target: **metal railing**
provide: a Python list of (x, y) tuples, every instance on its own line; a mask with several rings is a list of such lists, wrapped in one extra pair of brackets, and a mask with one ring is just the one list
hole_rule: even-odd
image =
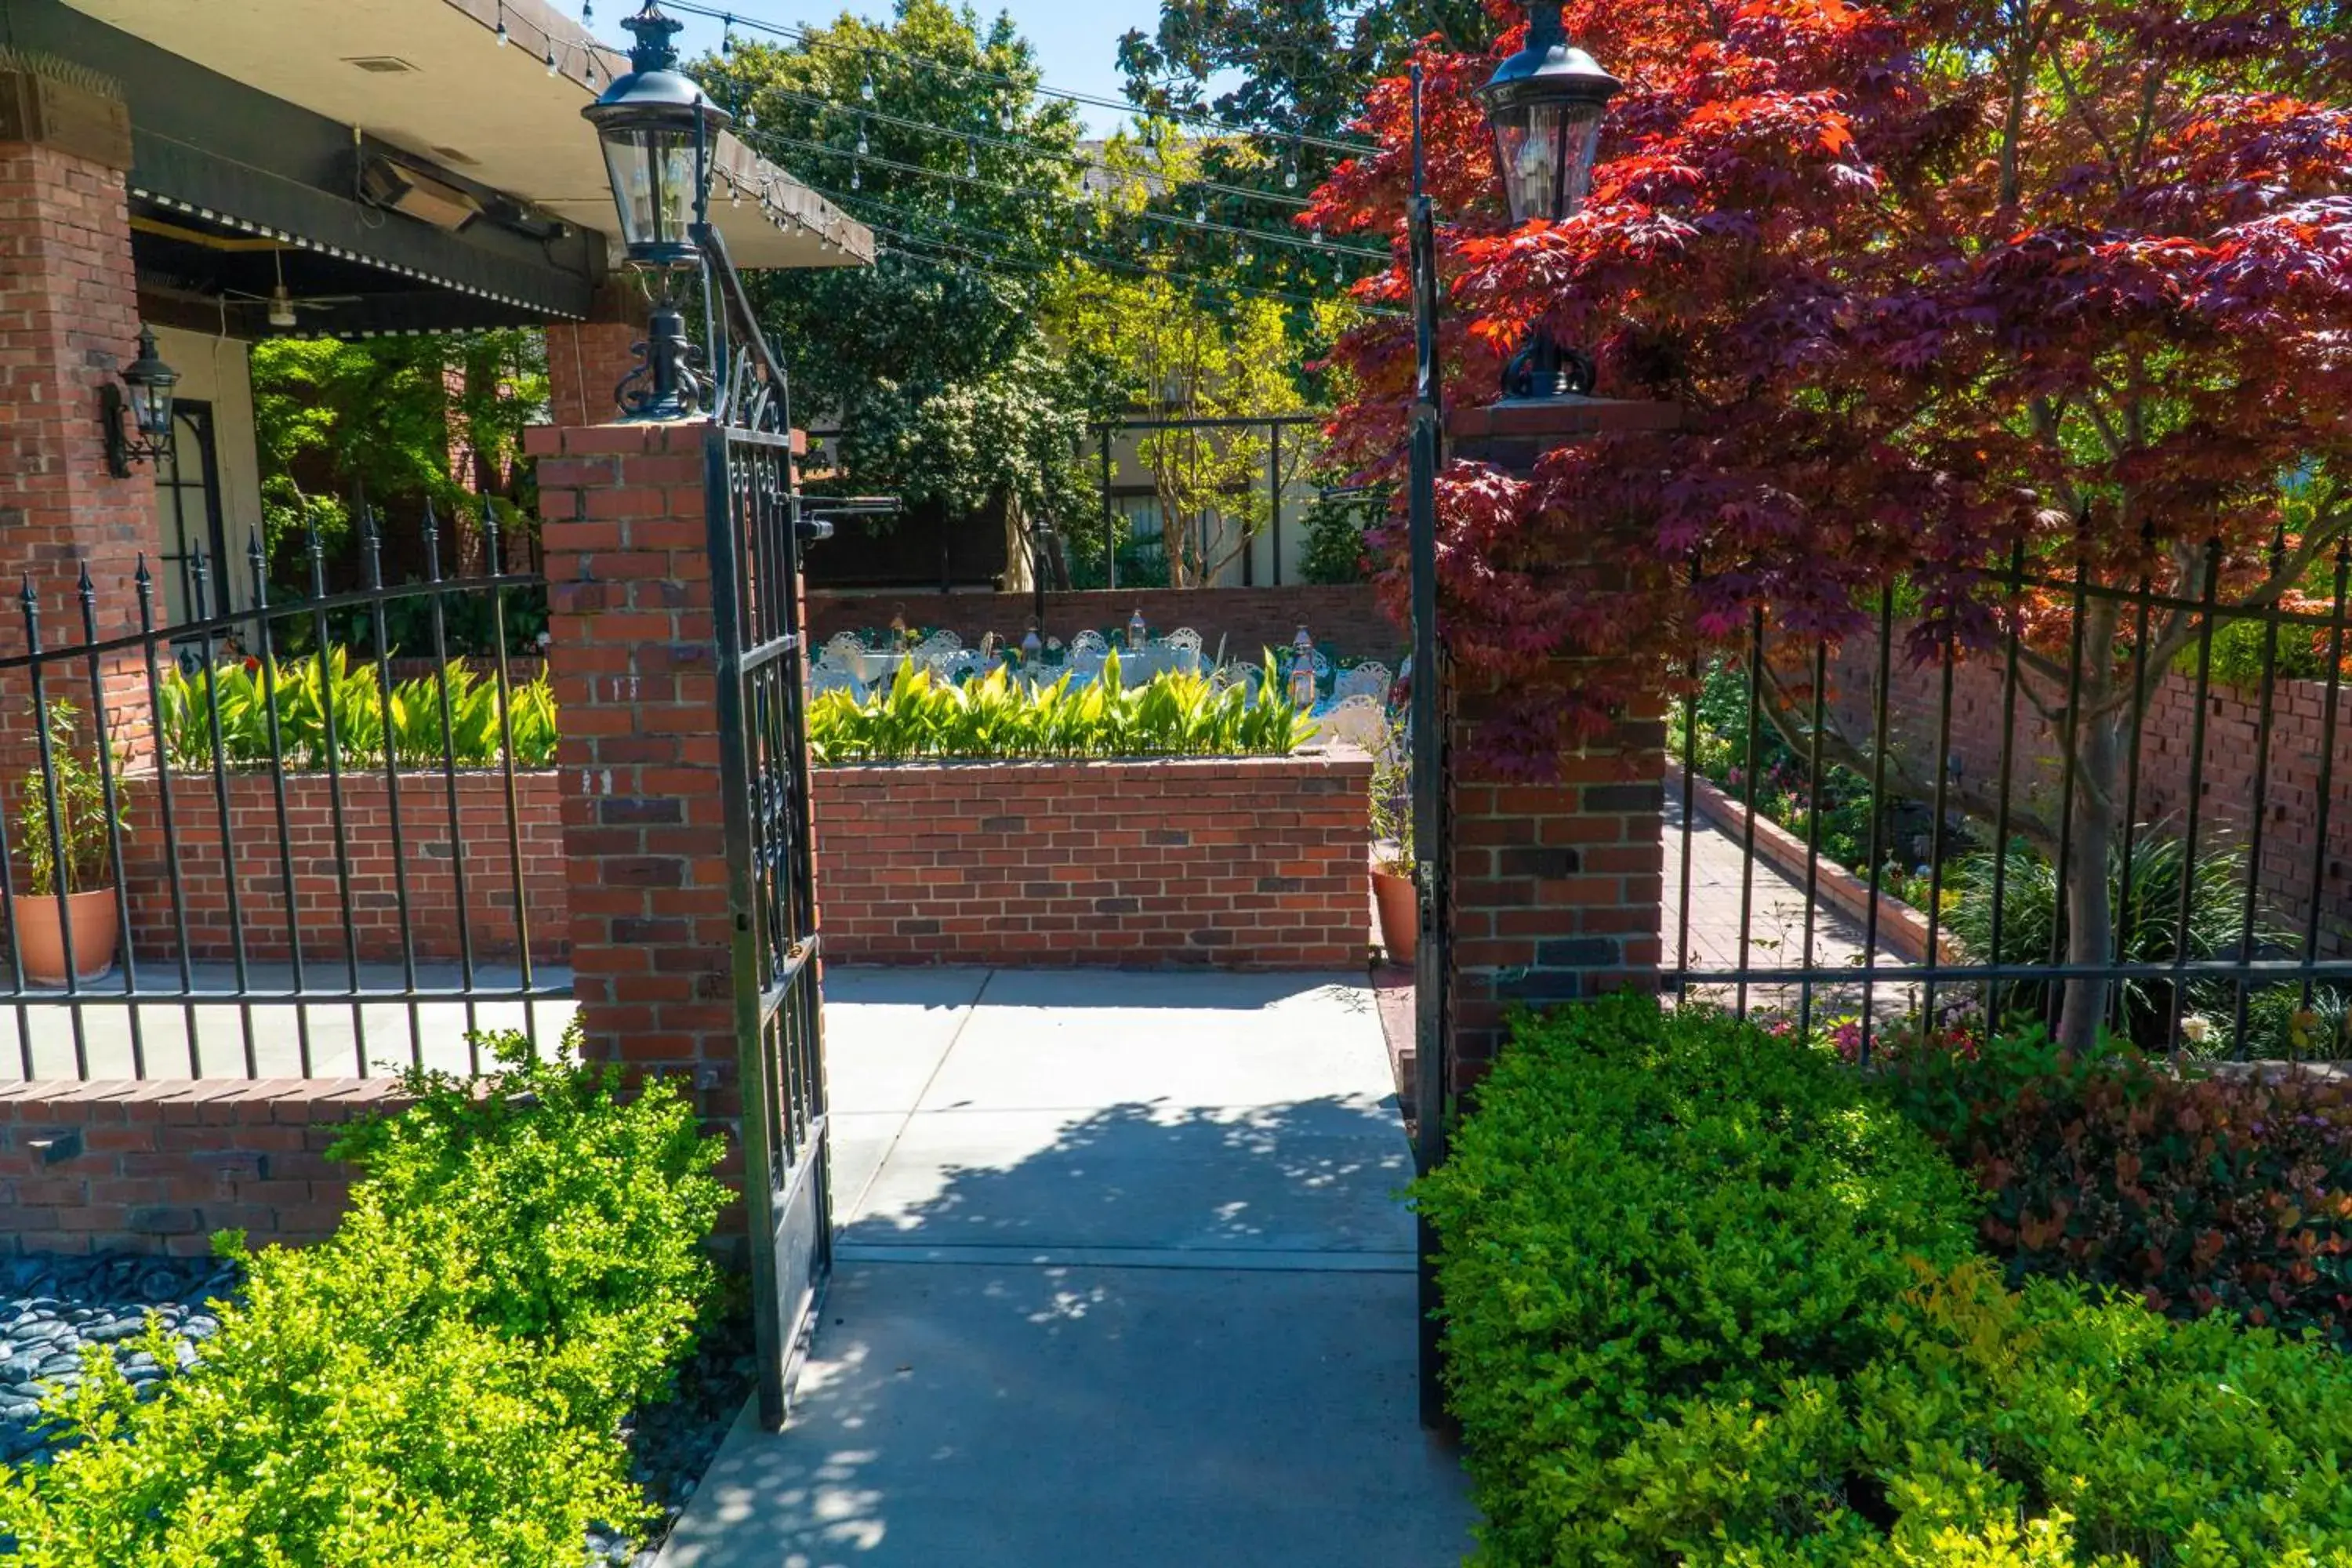
[(1787, 632), (1759, 609), (1738, 647), (1687, 661), (1685, 695), (1669, 715), (1667, 871), (1663, 937), (1666, 989), (1838, 1036), (1861, 1058), (1924, 1029), (2043, 1026), (2069, 1044), (2121, 1036), (2149, 1050), (2352, 1058), (2352, 727), (2345, 723), (2352, 539), (2311, 560), (2278, 539), (2251, 593), (2224, 603), (2221, 546), (2184, 557), (2171, 581), (2099, 582), (2083, 566), (2055, 576), (2016, 555), (1987, 571), (1978, 603), (1992, 630), (1971, 637), (1915, 621), (1892, 586), (1865, 605), (1868, 632), (1839, 642)]
[[(543, 687), (516, 680), (504, 623), (509, 598), (544, 588), (537, 574), (504, 572), (496, 520), (486, 521), (486, 571), (445, 577), (436, 521), (425, 512), (422, 581), (385, 584), (377, 517), (360, 515), (362, 587), (329, 592), (323, 542), (314, 527), (306, 540), (310, 593), (275, 602), (261, 542), (247, 550), (250, 604), (215, 613), (215, 563), (193, 561), (191, 618), (158, 626), (154, 581), (142, 556), (133, 580), (135, 605), (104, 605), (86, 566), (76, 587), (79, 640), (58, 642), (44, 622), (42, 592), (29, 578), (18, 600), (24, 650), (0, 659), (0, 924), (5, 931), (0, 1000), (16, 1038), (0, 1058), (24, 1079), (370, 1076), (408, 1066), (478, 1068), (478, 1030), (513, 1026), (539, 1037), (571, 1011), (566, 929), (532, 907), (560, 878), (561, 831), (551, 781), (554, 709)], [(372, 632), (369, 653), (355, 659), (332, 642), (330, 626), (356, 613)], [(485, 647), (453, 643), (452, 620), (489, 627)], [(388, 622), (414, 619), (416, 647), (397, 646)], [(394, 667), (422, 658), (429, 673), (402, 677)]]

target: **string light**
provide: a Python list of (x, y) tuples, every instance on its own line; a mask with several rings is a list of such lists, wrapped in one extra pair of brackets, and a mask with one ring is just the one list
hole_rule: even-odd
[(547, 44), (545, 58), (546, 72), (551, 77), (556, 76), (560, 68), (554, 41), (551, 38)]
[(861, 170), (859, 165), (854, 163), (851, 171), (850, 188), (854, 191), (860, 189), (862, 184)]
[(592, 24), (593, 19), (593, 0), (583, 0), (581, 15), (583, 26)]
[(865, 102), (871, 103), (876, 100), (876, 89), (870, 68), (868, 68), (863, 77), (860, 88), (860, 96)]
[(865, 121), (862, 116), (859, 121), (856, 151), (859, 156), (868, 155), (870, 150)]
[(967, 154), (965, 165), (965, 174), (968, 178), (977, 178), (979, 172), (976, 152), (976, 145), (968, 141), (966, 149)]
[(732, 32), (733, 19), (730, 16), (724, 18), (722, 33), (721, 51), (722, 57), (732, 57), (735, 47), (735, 41)]
[[(845, 43), (814, 35), (804, 28), (741, 17), (740, 26), (811, 47), (853, 49), (866, 56), (882, 55), (951, 74), (968, 81), (997, 84), (1027, 94), (1127, 113), (1136, 112), (1136, 104), (1027, 82), (1004, 74), (939, 60), (911, 51), (874, 45)], [(1231, 122), (1200, 110), (1162, 110), (1165, 118), (1247, 138), (1271, 140), (1278, 134), (1255, 127)], [(1347, 140), (1295, 132), (1282, 138), (1296, 145), (1312, 145), (1351, 155), (1378, 152), (1376, 144), (1365, 140)], [(716, 20), (725, 20), (730, 13), (687, 0), (669, 0), (670, 10)]]
[(510, 41), (510, 36), (504, 15), (503, 0), (500, 0), (497, 15), (497, 23), (495, 30), (495, 38), (496, 46), (502, 48), (508, 46)]

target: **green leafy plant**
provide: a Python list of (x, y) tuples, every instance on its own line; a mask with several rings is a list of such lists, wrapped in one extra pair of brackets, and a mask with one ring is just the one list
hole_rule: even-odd
[[(724, 1194), (710, 1174), (719, 1154), (674, 1083), (656, 1079), (625, 1097), (617, 1071), (536, 1059), (518, 1036), (492, 1042), (501, 1071), (478, 1083), (412, 1074), (413, 1108), (353, 1130), (338, 1150), (367, 1172), (336, 1235), (316, 1247), (247, 1252), (234, 1236), (218, 1243), (247, 1268), (242, 1299), (216, 1306), (220, 1325), (193, 1370), (137, 1398), (103, 1348), (90, 1351), (81, 1388), (46, 1407), (62, 1442), (47, 1462), (0, 1476), (0, 1563), (52, 1568), (117, 1563), (210, 1568), (310, 1564), (351, 1568), (513, 1568), (579, 1562), (589, 1527), (629, 1528), (647, 1517), (616, 1428), (628, 1410), (664, 1397), (714, 1280), (701, 1247)], [(152, 1323), (146, 1348), (170, 1365), (173, 1343)]]
[(1217, 687), (1206, 675), (1164, 671), (1139, 687), (1124, 686), (1114, 653), (1095, 682), (1076, 687), (1070, 676), (1034, 688), (998, 670), (962, 684), (941, 681), (910, 661), (902, 663), (889, 686), (863, 700), (845, 690), (830, 691), (810, 703), (809, 728), (812, 754), (820, 764), (932, 759), (1093, 758), (1147, 756), (1286, 755), (1311, 738), (1316, 729), (1304, 711), (1285, 701), (1269, 655), (1262, 699), (1253, 705), (1240, 686)]
[(1415, 864), (1414, 816), (1409, 724), (1401, 715), (1388, 722), (1384, 743), (1375, 754), (1370, 791), (1370, 827), (1381, 869), (1394, 875), (1411, 876)]
[(1991, 1198), (1982, 1224), (1984, 1243), (2017, 1274), (2061, 1274), (2131, 1290), (2157, 1309), (2190, 1316), (2217, 1311), (2289, 1329), (2315, 1328), (2341, 1340), (2352, 1320), (2352, 1084), (2294, 1073), (2213, 1075), (2192, 1064), (2176, 1067), (2116, 1041), (2089, 1054), (2064, 1051), (2039, 1026), (1996, 1036), (1976, 1054), (1923, 1051), (1900, 1057), (1890, 1068), (1904, 1109), (1973, 1173)]
[(80, 710), (68, 699), (51, 699), (40, 718), (47, 735), (49, 767), (47, 778), (37, 767), (27, 774), (20, 787), (17, 830), (26, 866), (26, 894), (37, 898), (79, 893), (111, 885), (111, 836), (129, 837), (124, 815), (131, 787), (121, 751), (113, 757), (114, 812), (109, 816), (105, 780), (94, 749), (85, 753), (79, 733)]
[(1414, 1189), (1438, 1232), (1448, 1381), (1484, 1518), (1476, 1563), (1490, 1568), (1617, 1567), (2179, 1568), (2344, 1562), (2352, 1552), (2352, 1494), (2336, 1459), (2352, 1427), (2352, 1364), (2325, 1350), (2218, 1317), (2185, 1323), (2046, 1278), (2012, 1291), (1970, 1242), (1980, 1200), (1880, 1081), (1842, 1068), (1830, 1053), (1701, 1008), (1621, 996), (1517, 1026), (1444, 1164)]
[[(436, 766), (444, 762), (444, 700), (447, 703), (448, 760), (460, 768), (497, 766), (502, 754), (499, 687), (461, 661), (452, 661), (441, 674), (393, 683), (387, 698), (373, 665), (354, 662), (347, 649), (337, 647), (327, 655), (265, 664), (256, 658), (188, 671), (173, 668), (162, 681), (157, 718), (171, 764), (181, 771), (208, 771), (215, 762), (214, 726), (218, 725), (221, 762), (227, 766), (281, 764), (308, 772), (326, 768), (331, 748), (340, 767), (383, 763), (388, 718), (393, 754), (403, 766)], [(543, 767), (552, 763), (559, 734), (551, 686), (544, 676), (509, 689), (506, 715), (517, 766)], [(271, 742), (272, 694), (276, 721), (276, 749)]]
[[(2245, 849), (2226, 837), (2201, 847), (2192, 868), (2179, 837), (2143, 831), (2131, 846), (2129, 900), (2124, 898), (2122, 846), (2109, 860), (2110, 905), (2116, 919), (2115, 959), (2125, 963), (2162, 964), (2182, 952), (2190, 961), (2231, 957), (2241, 952), (2245, 904)], [(2047, 963), (2054, 951), (2059, 879), (2052, 862), (2021, 843), (2010, 847), (2000, 889), (2000, 941), (1997, 953), (1993, 942), (1994, 861), (1990, 850), (1969, 857), (1963, 863), (1959, 896), (1945, 911), (1949, 931), (1979, 962)], [(2170, 980), (2135, 978), (2116, 981), (2111, 1000), (2120, 1034), (2148, 1049), (2167, 1048), (2175, 1003)], [(2222, 980), (2190, 984), (2179, 1009), (2202, 1020), (2234, 1018), (2234, 987)], [(2049, 983), (2022, 983), (2000, 988), (1998, 1016), (2040, 1016), (2052, 1005)], [(2256, 948), (2290, 946), (2295, 939), (2274, 924), (2258, 902), (2253, 935)], [(2231, 1044), (2224, 1030), (2209, 1031), (2200, 1025), (2189, 1030), (2192, 1047), (2202, 1035), (2215, 1050)], [(2189, 882), (2185, 942), (2181, 921), (2183, 879)]]

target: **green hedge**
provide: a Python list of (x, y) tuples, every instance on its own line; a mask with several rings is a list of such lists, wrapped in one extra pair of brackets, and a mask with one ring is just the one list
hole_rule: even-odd
[[(96, 1348), (79, 1391), (49, 1405), (66, 1446), (49, 1461), (0, 1478), (0, 1563), (33, 1568), (132, 1564), (160, 1568), (529, 1568), (581, 1563), (591, 1526), (629, 1529), (650, 1517), (618, 1432), (625, 1414), (666, 1396), (715, 1282), (703, 1246), (723, 1194), (710, 1174), (719, 1149), (700, 1137), (685, 1097), (658, 1079), (625, 1101), (616, 1074), (532, 1060), (518, 1037), (496, 1043), (503, 1071), (480, 1086), (422, 1076), (413, 1109), (353, 1129), (339, 1150), (367, 1172), (336, 1235), (316, 1247), (246, 1252), (235, 1237), (221, 1241), (247, 1268), (243, 1299), (226, 1305), (195, 1367), (142, 1403)], [(169, 1366), (173, 1346), (152, 1323), (148, 1348)]]
[(2222, 1564), (2352, 1563), (2352, 1497), (2334, 1458), (2352, 1450), (2352, 1375), (2333, 1354), (2217, 1320), (2188, 1325), (2045, 1279), (2014, 1294), (1971, 1246), (1979, 1201), (1961, 1174), (1882, 1092), (1821, 1054), (1712, 1013), (1625, 998), (1521, 1024), (1442, 1167), (1415, 1190), (1439, 1230), (1450, 1392), (1486, 1520), (1479, 1562), (1497, 1568), (1559, 1564)]

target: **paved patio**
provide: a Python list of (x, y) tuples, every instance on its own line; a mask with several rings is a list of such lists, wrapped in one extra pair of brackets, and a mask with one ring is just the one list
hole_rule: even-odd
[(1360, 977), (1210, 973), (836, 970), (829, 976), (828, 1045), (835, 1117), (838, 1268), (790, 1426), (776, 1436), (740, 1421), (659, 1560), (671, 1568), (1039, 1568), (1202, 1563), (1287, 1568), (1454, 1564), (1467, 1550), (1471, 1512), (1456, 1458), (1416, 1426), (1412, 1225), (1394, 1194), (1411, 1171), (1371, 996)]
[[(1754, 968), (1853, 969), (1855, 980), (1818, 985), (1811, 995), (1814, 1017), (1858, 1012), (1867, 989), (1880, 1016), (1905, 1010), (1916, 1000), (1916, 987), (1885, 983), (1866, 987), (1860, 982), (1865, 934), (1860, 924), (1817, 897), (1808, 953), (1804, 885), (1759, 857), (1750, 860), (1739, 840), (1701, 815), (1687, 828), (1689, 864), (1688, 963), (1695, 970), (1728, 971), (1741, 964), (1742, 894), (1748, 900), (1746, 964)], [(1665, 869), (1661, 931), (1665, 956), (1670, 965), (1685, 931), (1681, 911), (1683, 858), (1686, 830), (1680, 796), (1670, 788), (1665, 807)], [(1801, 986), (1755, 985), (1747, 988), (1750, 1008), (1799, 1010)], [(1688, 995), (1731, 1005), (1739, 988), (1730, 985), (1692, 986)], [(1882, 939), (1875, 951), (1879, 964), (1901, 964), (1907, 962)]]
[[(121, 969), (81, 988), (85, 1001), (77, 1010), (60, 989), (27, 993), (22, 1001), (0, 990), (0, 1083), (26, 1079), (132, 1079), (134, 1016), (148, 1079), (301, 1077), (306, 1037), (312, 1077), (387, 1076), (415, 1061), (449, 1071), (467, 1068), (467, 1030), (525, 1029), (533, 1023), (543, 1040), (557, 1039), (576, 1009), (568, 995), (531, 1002), (386, 1001), (404, 985), (400, 965), (361, 964), (358, 981), (365, 999), (236, 1002), (236, 972), (226, 964), (194, 965), (191, 994), (150, 995), (182, 982), (176, 966), (147, 963), (137, 971), (142, 1000), (126, 1002)], [(251, 991), (291, 994), (292, 970), (285, 963), (252, 963), (246, 972)], [(456, 964), (418, 964), (415, 983), (421, 991), (457, 992), (467, 978)], [(473, 971), (475, 991), (519, 991), (522, 978), (515, 965), (480, 964)], [(350, 975), (343, 964), (311, 962), (305, 975), (310, 996), (349, 984)], [(541, 965), (533, 973), (534, 985), (569, 993), (570, 970)], [(77, 1073), (76, 1010), (88, 1073)], [(246, 1068), (249, 1027), (254, 1072)]]

